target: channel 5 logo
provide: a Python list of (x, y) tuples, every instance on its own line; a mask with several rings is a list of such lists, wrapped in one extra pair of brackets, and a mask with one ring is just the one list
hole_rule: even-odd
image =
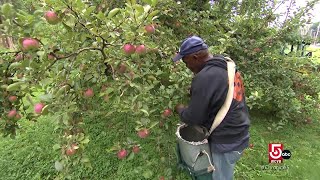
[(269, 146), (268, 150), (269, 156), (269, 163), (282, 163), (283, 161), (283, 159), (290, 159), (291, 156), (291, 152), (288, 150), (283, 150), (283, 144), (279, 143), (270, 143)]

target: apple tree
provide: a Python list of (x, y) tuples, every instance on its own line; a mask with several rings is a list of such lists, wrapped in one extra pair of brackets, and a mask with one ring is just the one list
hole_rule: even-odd
[[(171, 62), (171, 58), (174, 54), (177, 40), (171, 30), (157, 19), (161, 8), (167, 8), (169, 4), (162, 4), (156, 0), (146, 0), (138, 3), (134, 0), (127, 1), (122, 6), (111, 8), (100, 3), (68, 0), (45, 0), (33, 5), (34, 11), (18, 9), (10, 3), (2, 4), (1, 9), (3, 21), (2, 30), (5, 35), (14, 38), (16, 48), (1, 52), (1, 110), (1, 134), (15, 136), (21, 116), (35, 122), (39, 116), (52, 115), (56, 128), (56, 132), (61, 134), (59, 144), (54, 145), (54, 148), (61, 151), (63, 164), (66, 164), (75, 153), (81, 154), (89, 141), (89, 137), (85, 132), (85, 124), (83, 116), (92, 113), (107, 116), (118, 113), (133, 113), (133, 118), (127, 120), (136, 122), (137, 137), (146, 138), (160, 121), (153, 121), (151, 117), (165, 118), (170, 115), (175, 104), (182, 101), (187, 91), (184, 87), (189, 83), (184, 80), (191, 76), (186, 72), (178, 75), (173, 72), (182, 67)], [(120, 149), (118, 155), (120, 159), (128, 153)], [(78, 159), (85, 163), (89, 160), (82, 154)], [(61, 170), (61, 162), (57, 161), (56, 167)]]

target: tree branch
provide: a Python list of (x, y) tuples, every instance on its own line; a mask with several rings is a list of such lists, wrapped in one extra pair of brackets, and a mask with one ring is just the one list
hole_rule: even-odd
[(12, 54), (10, 53), (14, 54), (17, 54), (21, 52), (22, 51), (10, 51), (8, 52), (0, 52), (0, 54)]
[(285, 19), (282, 26), (283, 28), (285, 24), (289, 15), (290, 10), (293, 3), (293, 0), (290, 0), (290, 3), (287, 9), (287, 11)]
[(81, 22), (80, 19), (82, 19), (79, 15), (69, 4), (64, 4), (73, 12), (77, 19), (77, 22), (83, 27), (91, 34), (96, 37), (98, 37), (102, 39), (103, 41), (107, 41), (100, 35), (98, 35), (94, 33), (88, 28), (87, 29), (86, 25)]
[(78, 50), (77, 51), (64, 56), (60, 56), (60, 57), (53, 53), (50, 53), (55, 57), (55, 61), (54, 61), (45, 69), (47, 70), (51, 68), (57, 61), (61, 59), (65, 59), (73, 56), (77, 56), (81, 53), (85, 51), (91, 50), (95, 50), (102, 51), (100, 48), (90, 47), (85, 47), (87, 48), (83, 48)]

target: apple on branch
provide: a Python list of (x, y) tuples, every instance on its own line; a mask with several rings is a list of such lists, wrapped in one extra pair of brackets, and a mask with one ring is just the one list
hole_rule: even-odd
[(47, 11), (44, 16), (48, 23), (54, 25), (58, 23), (59, 23), (60, 20), (57, 14), (53, 11)]
[(140, 55), (143, 54), (147, 53), (146, 52), (146, 48), (145, 45), (139, 45), (138, 47), (137, 45), (135, 52)]
[(44, 104), (40, 103), (36, 103), (38, 104), (35, 104), (34, 108), (34, 112), (37, 114), (41, 114), (42, 110), (44, 106)]
[(134, 53), (136, 51), (136, 47), (134, 45), (130, 44), (126, 44), (123, 46), (123, 50), (126, 55), (130, 55)]
[(22, 40), (22, 44), (23, 50), (28, 51), (33, 50), (37, 50), (40, 46), (39, 41), (33, 38), (25, 38)]
[(17, 111), (14, 109), (12, 110), (10, 110), (7, 115), (8, 118), (10, 119), (16, 116), (17, 115)]
[(17, 96), (11, 96), (7, 99), (11, 102), (15, 102), (17, 100)]
[(145, 30), (147, 33), (148, 34), (153, 34), (155, 31), (155, 27), (152, 25), (147, 25), (146, 27), (145, 25)]

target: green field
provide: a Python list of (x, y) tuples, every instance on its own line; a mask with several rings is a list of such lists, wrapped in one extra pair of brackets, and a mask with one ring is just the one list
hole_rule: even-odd
[(316, 60), (315, 61), (315, 62), (320, 63), (320, 47), (316, 47), (312, 46), (311, 48), (310, 46), (307, 48), (305, 49), (309, 52), (312, 52), (312, 59)]

